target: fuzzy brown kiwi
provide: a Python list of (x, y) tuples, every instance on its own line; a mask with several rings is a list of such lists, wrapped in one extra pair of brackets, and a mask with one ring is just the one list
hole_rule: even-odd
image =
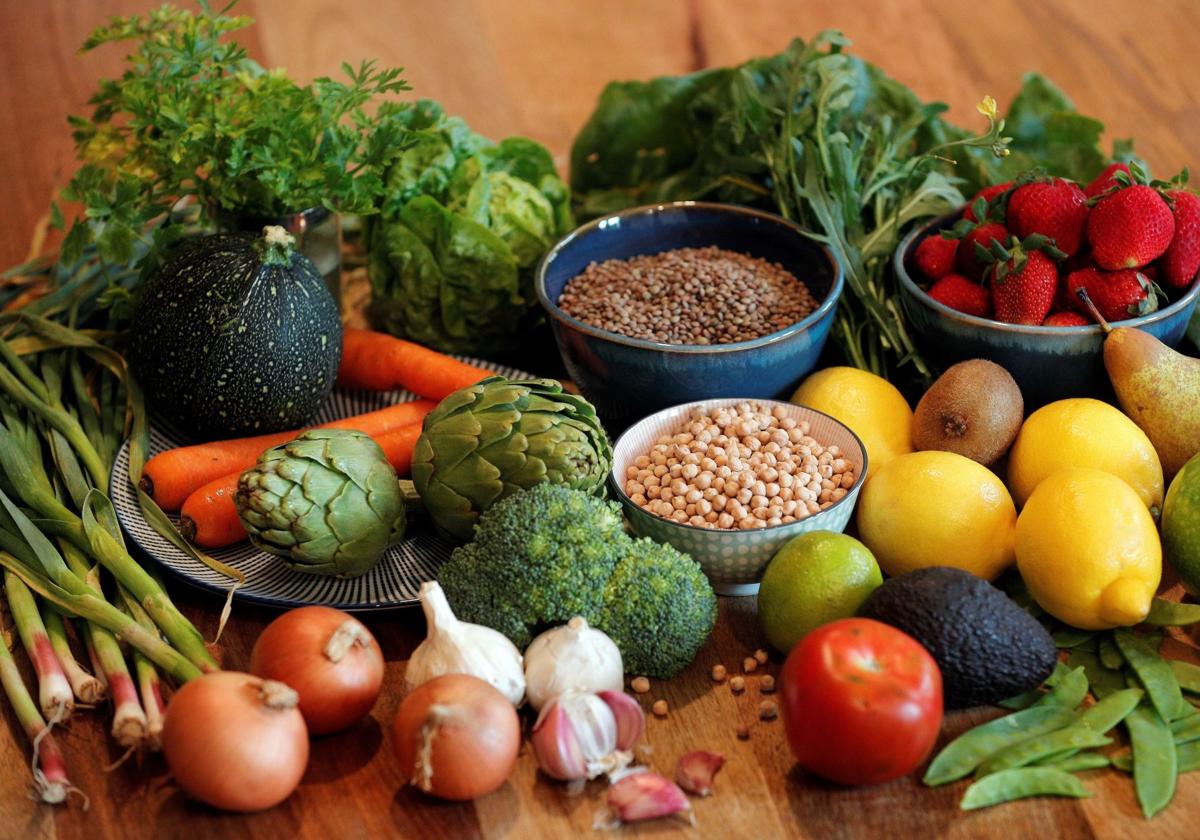
[(1000, 459), (1013, 443), (1023, 420), (1024, 408), (1022, 395), (1012, 376), (1001, 366), (983, 359), (973, 359), (958, 363), (946, 370), (923, 395), (914, 413), (913, 444), (916, 450), (940, 450), (954, 452), (988, 466)]

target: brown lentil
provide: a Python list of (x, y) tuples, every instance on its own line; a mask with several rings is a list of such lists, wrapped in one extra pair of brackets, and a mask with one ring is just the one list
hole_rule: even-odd
[(743, 677), (739, 676), (733, 676), (729, 682), (730, 688), (733, 693), (741, 693), (745, 687), (745, 681)]
[(774, 677), (768, 674), (762, 676), (759, 683), (760, 692), (764, 694), (774, 693), (776, 686)]
[(788, 327), (814, 311), (818, 304), (805, 284), (777, 263), (716, 247), (674, 249), (656, 254), (591, 263), (582, 273), (568, 281), (557, 303), (565, 312), (584, 323), (633, 338), (675, 344), (724, 344), (755, 339)]
[(769, 700), (765, 700), (760, 703), (759, 710), (759, 717), (763, 720), (772, 720), (776, 718), (778, 714), (778, 705), (774, 702)]
[[(767, 407), (746, 401), (737, 405), (696, 412), (676, 433), (659, 437), (649, 452), (634, 459), (625, 472), (625, 492), (633, 502), (656, 516), (695, 527), (724, 530), (749, 529), (788, 524), (824, 510), (844, 497), (856, 479), (855, 469), (836, 445), (826, 447), (808, 435), (809, 424), (789, 416), (785, 406)], [(821, 477), (824, 469), (830, 477)], [(831, 488), (821, 486), (827, 480)]]
[(634, 692), (638, 694), (646, 694), (650, 689), (650, 683), (647, 677), (641, 676), (637, 676), (631, 682), (631, 686)]
[(722, 682), (726, 679), (727, 673), (725, 666), (719, 664), (712, 667), (711, 676), (714, 682)]
[(669, 709), (668, 702), (664, 699), (660, 699), (653, 702), (652, 709), (654, 715), (661, 718), (666, 717), (668, 714)]

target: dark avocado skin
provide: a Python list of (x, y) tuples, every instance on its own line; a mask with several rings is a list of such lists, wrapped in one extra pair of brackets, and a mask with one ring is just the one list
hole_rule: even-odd
[(253, 233), (204, 236), (181, 245), (142, 287), (135, 307), (127, 356), (155, 417), (194, 439), (214, 439), (287, 430), (306, 425), (328, 397), (335, 381), (342, 348), (342, 328), (337, 306), (312, 262), (294, 251), (286, 264), (266, 264), (256, 244), (262, 237)]
[(867, 598), (858, 614), (896, 627), (916, 639), (931, 653), (942, 671), (945, 708), (956, 709), (996, 703), (1037, 687), (1053, 672), (1058, 654), (1053, 638), (1040, 623), (991, 584), (963, 570), (946, 567), (931, 567), (888, 579)]

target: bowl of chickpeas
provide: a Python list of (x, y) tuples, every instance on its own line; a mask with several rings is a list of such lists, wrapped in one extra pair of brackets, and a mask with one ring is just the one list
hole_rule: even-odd
[(852, 430), (832, 417), (808, 407), (775, 400), (730, 398), (686, 403), (654, 413), (629, 428), (616, 442), (610, 483), (635, 533), (670, 544), (697, 560), (720, 595), (754, 595), (769, 561), (783, 544), (802, 533), (822, 530), (842, 532), (849, 522), (868, 467), (865, 447)]

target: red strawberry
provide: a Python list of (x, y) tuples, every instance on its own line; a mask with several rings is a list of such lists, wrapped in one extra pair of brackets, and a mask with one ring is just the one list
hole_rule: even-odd
[(966, 233), (962, 238), (957, 250), (956, 263), (959, 272), (969, 278), (977, 281), (982, 279), (986, 265), (979, 258), (976, 252), (976, 244), (987, 250), (993, 241), (997, 241), (1004, 245), (1010, 238), (1009, 232), (1002, 224), (992, 222), (979, 225)]
[(1059, 178), (1049, 181), (1034, 182), (1018, 187), (1009, 198), (1006, 220), (1007, 227), (1017, 236), (1023, 238), (1037, 233), (1052, 238), (1058, 248), (1069, 256), (1076, 254), (1081, 248), (1088, 214), (1087, 197), (1076, 183)]
[(1168, 248), (1174, 235), (1175, 224), (1171, 209), (1155, 189), (1142, 185), (1133, 185), (1119, 190), (1103, 198), (1092, 208), (1087, 220), (1087, 235), (1095, 262), (1101, 268), (1111, 270), (1142, 267), (1161, 256)]
[(1160, 263), (1164, 281), (1172, 287), (1182, 288), (1190, 285), (1200, 268), (1200, 198), (1194, 193), (1183, 190), (1173, 190), (1167, 193), (1173, 202), (1173, 215), (1175, 226), (1174, 236)]
[(1105, 192), (1119, 183), (1114, 176), (1118, 172), (1123, 172), (1132, 179), (1132, 174), (1127, 164), (1118, 162), (1109, 165), (1094, 179), (1085, 187), (1084, 192), (1088, 198), (1092, 198)]
[(964, 212), (963, 217), (973, 222), (978, 222), (980, 221), (973, 209), (979, 199), (981, 198), (990, 203), (992, 199), (1009, 189), (1012, 185), (1012, 181), (989, 186), (980, 189), (968, 204)]
[(991, 295), (987, 289), (959, 274), (948, 274), (933, 284), (928, 293), (933, 299), (955, 310), (980, 317), (991, 317)]
[(996, 319), (1010, 323), (1032, 325), (1041, 325), (1052, 308), (1058, 283), (1058, 272), (1054, 261), (1041, 251), (1034, 250), (1027, 252), (1018, 247), (1010, 260), (996, 265), (989, 273), (993, 274), (993, 297)]
[(955, 264), (955, 257), (959, 244), (957, 240), (945, 238), (935, 233), (922, 240), (917, 247), (913, 259), (915, 267), (930, 281), (941, 279), (952, 272)]
[(1078, 312), (1063, 310), (1051, 312), (1043, 322), (1042, 326), (1058, 327), (1087, 326), (1092, 322)]
[(1140, 271), (1131, 269), (1109, 272), (1093, 269), (1083, 269), (1068, 275), (1067, 282), (1076, 310), (1091, 314), (1077, 293), (1083, 288), (1101, 316), (1108, 321), (1119, 321), (1147, 314), (1156, 311), (1158, 302), (1153, 285)]

